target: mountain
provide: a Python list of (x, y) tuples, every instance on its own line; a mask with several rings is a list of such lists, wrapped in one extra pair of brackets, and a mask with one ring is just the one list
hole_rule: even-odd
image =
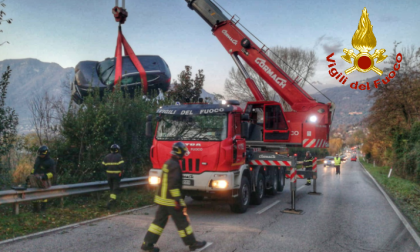
[[(340, 124), (350, 125), (355, 124), (360, 122), (369, 115), (369, 110), (373, 104), (374, 100), (367, 97), (375, 91), (375, 88), (372, 89), (374, 79), (375, 80), (379, 78), (375, 77), (359, 82), (360, 84), (364, 83), (369, 82), (372, 90), (370, 93), (366, 90), (358, 90), (352, 89), (349, 85), (336, 87), (328, 88), (321, 90), (322, 93), (334, 102), (336, 107), (333, 119), (332, 128), (337, 128)], [(311, 94), (311, 96), (320, 102), (330, 102), (322, 94), (318, 93), (314, 94)]]
[(59, 65), (55, 63), (50, 63), (42, 62), (37, 59), (27, 58), (29, 59), (11, 59), (0, 61), (0, 72), (1, 74), (5, 72), (8, 65), (12, 69), (10, 81), (7, 91), (6, 105), (15, 109), (19, 117), (19, 122), (18, 131), (22, 133), (29, 131), (32, 127), (30, 120), (31, 114), (28, 105), (30, 100), (37, 95), (41, 95), (46, 91), (56, 97), (62, 97), (69, 103), (69, 95), (65, 95), (67, 86), (74, 77), (74, 68), (63, 68)]

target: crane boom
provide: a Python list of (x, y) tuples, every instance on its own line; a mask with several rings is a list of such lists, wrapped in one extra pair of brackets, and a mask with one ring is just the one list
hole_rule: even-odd
[[(237, 27), (235, 22), (226, 17), (220, 9), (210, 0), (186, 0), (190, 8), (198, 13), (212, 28), (213, 34), (218, 38), (229, 54), (239, 56), (263, 78), (295, 111), (306, 111), (310, 108), (321, 104), (315, 100), (305, 91), (289, 76), (260, 48), (243, 32)], [(256, 100), (262, 99), (254, 94)], [(257, 87), (250, 87), (251, 91)], [(236, 65), (239, 62), (235, 61)], [(241, 68), (239, 69), (243, 72)]]
[[(237, 25), (238, 21), (234, 17), (230, 19), (210, 0), (184, 0), (188, 3), (188, 7), (193, 10), (211, 26), (213, 34), (220, 42), (232, 58), (245, 78), (247, 84), (255, 98), (256, 102), (250, 102), (246, 105), (249, 109), (256, 108), (263, 108), (266, 112), (267, 104), (271, 102), (266, 100), (242, 64), (240, 58), (245, 62), (263, 79), (271, 86), (276, 93), (290, 105), (293, 111), (289, 112), (280, 111), (276, 112), (269, 118), (265, 116), (264, 120), (266, 124), (264, 127), (264, 142), (270, 141), (283, 142), (291, 144), (298, 144), (304, 147), (317, 147), (322, 142), (321, 147), (328, 147), (329, 131), (332, 120), (332, 116), (333, 104), (317, 102), (268, 56), (266, 47), (261, 48), (248, 37)], [(274, 131), (269, 130), (270, 120), (284, 121), (283, 126), (276, 126)]]

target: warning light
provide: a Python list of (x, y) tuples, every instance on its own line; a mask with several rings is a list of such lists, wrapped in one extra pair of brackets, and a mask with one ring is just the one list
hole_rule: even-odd
[(297, 157), (297, 153), (296, 153), (293, 155)]

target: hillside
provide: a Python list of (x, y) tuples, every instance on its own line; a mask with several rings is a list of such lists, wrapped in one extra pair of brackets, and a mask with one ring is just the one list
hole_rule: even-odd
[[(374, 102), (372, 99), (368, 99), (369, 92), (365, 90), (355, 90), (346, 85), (347, 86), (342, 86), (330, 88), (325, 89), (320, 91), (324, 94), (334, 102), (336, 107), (332, 127), (337, 128), (340, 124), (350, 125), (358, 123), (369, 115), (369, 110)], [(326, 98), (319, 93), (315, 94), (312, 94), (312, 97), (321, 102), (329, 102)], [(370, 79), (366, 80), (372, 83), (373, 79), (371, 81)]]
[(19, 121), (18, 132), (24, 132), (29, 131), (32, 127), (30, 121), (30, 117), (31, 115), (28, 106), (29, 101), (36, 95), (41, 95), (46, 91), (47, 91), (56, 97), (64, 96), (67, 102), (69, 101), (69, 97), (65, 93), (65, 85), (69, 85), (69, 80), (73, 78), (74, 74), (74, 68), (63, 68), (59, 65), (55, 63), (50, 63), (42, 62), (36, 59), (27, 58), (29, 59), (16, 59), (0, 61), (0, 72), (2, 73), (6, 70), (7, 66), (10, 66), (12, 70), (6, 101), (6, 105), (15, 109), (19, 117)]

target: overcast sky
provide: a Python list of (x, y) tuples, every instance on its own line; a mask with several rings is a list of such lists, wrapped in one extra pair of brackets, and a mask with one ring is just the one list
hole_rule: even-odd
[[(315, 51), (318, 58), (317, 71), (311, 82), (316, 82), (319, 89), (342, 85), (329, 76), (326, 58), (330, 53), (335, 52), (334, 58), (339, 64), (338, 70), (342, 72), (352, 66), (339, 58), (344, 48), (352, 49), (351, 40), (359, 21), (363, 8), (367, 8), (377, 42), (376, 49), (385, 48), (388, 55), (393, 51), (393, 41), (401, 41), (404, 46), (420, 46), (420, 1), (335, 1), (319, 0), (315, 1), (251, 0), (217, 0), (229, 13), (238, 15), (245, 26), (269, 47), (278, 46), (288, 47), (292, 46)], [(54, 62), (64, 67), (74, 67), (81, 60), (103, 60), (114, 55), (118, 25), (110, 12), (116, 0), (2, 0), (7, 6), (3, 9), (14, 22), (10, 25), (1, 23), (0, 43), (6, 40), (10, 42), (0, 47), (0, 60), (9, 59), (35, 58), (45, 62)], [(126, 8), (129, 14), (127, 21), (123, 26), (123, 32), (136, 54), (144, 54), (159, 55), (167, 61), (174, 79), (182, 71), (185, 65), (193, 66), (193, 73), (202, 68), (206, 77), (204, 88), (209, 92), (222, 93), (230, 69), (235, 66), (231, 58), (216, 38), (211, 34), (210, 27), (194, 12), (190, 10), (184, 0), (126, 0)], [(375, 76), (373, 72), (366, 74), (356, 72), (348, 77), (353, 81)], [(383, 68), (383, 63), (379, 63), (376, 67)], [(314, 93), (308, 87), (307, 92)]]

